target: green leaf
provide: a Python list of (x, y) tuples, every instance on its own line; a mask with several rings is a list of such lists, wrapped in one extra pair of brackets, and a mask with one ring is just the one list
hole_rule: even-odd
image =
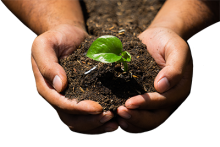
[(123, 57), (120, 54), (122, 53), (123, 47), (122, 43), (121, 42), (117, 37), (110, 35), (105, 35), (98, 38), (93, 42), (88, 51), (86, 55), (86, 56), (95, 60), (98, 61), (105, 63), (110, 63), (115, 62), (121, 59)]
[(123, 60), (129, 62), (131, 61), (131, 56), (129, 52), (125, 51), (124, 52), (123, 51), (121, 55), (123, 59)]
[(110, 53), (102, 53), (98, 54), (94, 54), (92, 58), (93, 59), (97, 61), (99, 61), (103, 63), (111, 63), (119, 60), (123, 57), (121, 56), (117, 56), (116, 54)]

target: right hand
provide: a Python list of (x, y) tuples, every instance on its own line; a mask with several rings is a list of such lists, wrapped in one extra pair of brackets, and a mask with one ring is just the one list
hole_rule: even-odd
[(73, 131), (83, 133), (94, 134), (103, 133), (116, 130), (118, 127), (118, 123), (109, 121), (113, 117), (113, 113), (109, 111), (107, 112), (103, 112), (103, 108), (96, 102), (88, 100), (82, 101), (78, 103), (76, 100), (69, 100), (59, 93), (64, 90), (67, 85), (67, 79), (66, 74), (63, 68), (58, 63), (59, 59), (66, 57), (75, 51), (82, 41), (86, 38), (87, 34), (84, 30), (78, 27), (64, 24), (66, 25), (60, 25), (42, 34), (36, 38), (33, 44), (32, 49), (31, 62), (32, 60), (32, 66), (36, 82), (37, 89), (39, 93), (47, 102), (51, 104), (58, 113), (61, 120)]

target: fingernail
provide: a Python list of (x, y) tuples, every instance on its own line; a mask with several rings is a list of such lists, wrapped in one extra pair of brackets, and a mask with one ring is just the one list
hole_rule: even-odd
[(58, 75), (56, 75), (53, 80), (53, 87), (59, 92), (61, 92), (62, 88), (62, 81)]
[(162, 92), (160, 93), (164, 92), (168, 90), (170, 86), (168, 79), (165, 77), (161, 79), (158, 83), (158, 89), (157, 87), (158, 92)]
[(105, 114), (104, 115), (101, 119), (100, 121), (101, 123), (105, 123), (113, 118), (113, 115), (109, 115)]

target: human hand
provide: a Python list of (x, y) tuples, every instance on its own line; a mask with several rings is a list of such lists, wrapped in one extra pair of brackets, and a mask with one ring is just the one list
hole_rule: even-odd
[(67, 56), (74, 52), (84, 39), (86, 38), (87, 34), (84, 30), (78, 27), (69, 25), (60, 25), (37, 37), (34, 42), (32, 48), (32, 58), (31, 56), (32, 66), (36, 82), (37, 89), (39, 93), (47, 102), (53, 106), (58, 113), (61, 119), (71, 130), (76, 132), (93, 134), (94, 133), (102, 133), (116, 130), (118, 127), (117, 123), (113, 122), (108, 122), (113, 116), (112, 112), (102, 112), (102, 107), (97, 103), (93, 101), (88, 100), (77, 103), (76, 100), (69, 100), (59, 93), (64, 90), (67, 85), (67, 79), (66, 74), (63, 68), (59, 65), (58, 60)]
[(192, 59), (189, 47), (187, 43), (177, 34), (173, 31), (167, 28), (157, 27), (153, 28), (153, 27), (144, 31), (144, 32), (138, 36), (147, 47), (148, 52), (152, 55), (156, 62), (162, 69), (158, 74), (154, 82), (154, 87), (159, 92), (147, 93), (140, 95), (131, 98), (126, 101), (125, 106), (120, 106), (117, 111), (119, 115), (118, 122), (121, 128), (126, 131), (135, 133), (140, 132), (151, 130), (157, 127), (164, 122), (187, 97), (190, 92), (192, 79), (193, 65)]

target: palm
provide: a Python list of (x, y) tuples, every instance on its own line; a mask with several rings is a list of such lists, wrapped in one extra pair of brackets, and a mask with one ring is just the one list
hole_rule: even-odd
[[(63, 58), (69, 55), (75, 51), (79, 45), (83, 42), (87, 35), (87, 33), (82, 30), (77, 28), (73, 28), (69, 26), (65, 25), (61, 26), (60, 26), (51, 31), (51, 32), (52, 33), (48, 32), (49, 38), (54, 41), (54, 46), (53, 48), (59, 58)], [(79, 35), (80, 34), (82, 35)]]

